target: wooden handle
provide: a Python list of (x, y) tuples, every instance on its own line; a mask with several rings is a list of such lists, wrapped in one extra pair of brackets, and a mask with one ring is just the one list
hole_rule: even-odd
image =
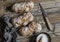
[(43, 17), (44, 20), (47, 27), (50, 31), (54, 31), (53, 30), (52, 26), (47, 16), (47, 13), (46, 13), (40, 3), (39, 6), (40, 6)]

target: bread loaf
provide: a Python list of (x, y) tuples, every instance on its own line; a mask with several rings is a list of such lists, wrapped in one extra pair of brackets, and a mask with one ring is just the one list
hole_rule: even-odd
[(17, 17), (13, 18), (12, 21), (13, 26), (16, 27), (23, 26), (21, 25), (25, 26), (32, 21), (33, 21), (34, 17), (33, 16), (29, 11), (28, 13), (24, 13), (24, 15)]
[(27, 2), (21, 3), (17, 3), (13, 4), (12, 9), (14, 11), (18, 13), (19, 12), (20, 13), (27, 12), (31, 11), (34, 7), (34, 3), (31, 1), (29, 2), (25, 3)]

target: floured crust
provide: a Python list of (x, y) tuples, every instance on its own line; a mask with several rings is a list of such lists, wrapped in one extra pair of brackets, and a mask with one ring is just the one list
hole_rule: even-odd
[(33, 28), (35, 32), (36, 33), (40, 32), (42, 29), (41, 25), (39, 23), (33, 22), (32, 22), (29, 26)]
[(23, 26), (21, 25), (26, 26), (29, 22), (33, 21), (34, 18), (32, 14), (30, 12), (28, 13), (24, 13), (24, 15), (17, 17), (16, 16), (13, 20), (12, 18), (12, 24), (15, 26), (13, 27)]
[(33, 33), (39, 33), (40, 32), (42, 28), (40, 28), (38, 23), (33, 22), (31, 23), (27, 26), (23, 27), (19, 30), (19, 34), (23, 35), (24, 36), (25, 36), (30, 35), (28, 36), (33, 35)]
[(23, 28), (19, 30), (19, 34), (24, 36), (28, 36), (33, 35), (33, 31), (34, 31), (32, 28), (28, 27), (21, 27)]
[(31, 1), (27, 3), (26, 2), (22, 3), (16, 3), (12, 6), (12, 10), (18, 13), (19, 12), (20, 13), (27, 12), (31, 11), (34, 7), (34, 3)]

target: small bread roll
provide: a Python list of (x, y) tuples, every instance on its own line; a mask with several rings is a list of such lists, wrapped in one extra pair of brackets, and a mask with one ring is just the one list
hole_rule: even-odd
[(13, 3), (12, 10), (14, 11), (18, 13), (18, 12), (23, 13), (25, 9), (25, 3), (15, 3), (14, 5)]
[(33, 21), (34, 18), (32, 14), (30, 12), (28, 13), (24, 13), (24, 15), (17, 17), (16, 16), (13, 20), (12, 18), (12, 23), (14, 27), (18, 27), (23, 25), (24, 26), (25, 26), (32, 21)]
[(39, 23), (33, 22), (29, 25), (29, 26), (33, 28), (36, 34), (38, 32), (39, 33), (42, 29), (41, 25)]
[(34, 31), (32, 28), (28, 27), (21, 27), (23, 28), (18, 31), (20, 35), (25, 36), (29, 36), (33, 35), (33, 31)]
[(19, 12), (20, 13), (27, 12), (31, 11), (34, 7), (34, 4), (31, 0), (30, 2), (26, 3), (28, 2), (20, 3), (16, 3), (12, 6), (12, 10), (18, 13)]
[(29, 3), (28, 1), (29, 8), (31, 11), (34, 7), (34, 4), (31, 0)]

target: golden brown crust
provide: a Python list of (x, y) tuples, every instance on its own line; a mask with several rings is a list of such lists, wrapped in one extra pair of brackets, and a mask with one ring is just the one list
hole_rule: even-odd
[(21, 27), (23, 28), (18, 31), (20, 35), (24, 36), (28, 36), (33, 35), (33, 29), (28, 27)]
[(25, 36), (30, 35), (28, 36), (33, 35), (33, 33), (37, 33), (38, 29), (38, 23), (32, 22), (27, 26), (23, 27), (19, 30), (19, 34), (23, 35), (24, 36)]
[(28, 13), (24, 13), (22, 16), (16, 17), (13, 19), (12, 20), (12, 24), (15, 26), (13, 27), (23, 26), (21, 25), (25, 26), (32, 21), (33, 21), (33, 16), (30, 12)]
[(34, 7), (34, 4), (31, 0), (30, 2), (18, 3), (13, 4), (12, 9), (14, 11), (18, 13), (22, 13), (31, 11)]

